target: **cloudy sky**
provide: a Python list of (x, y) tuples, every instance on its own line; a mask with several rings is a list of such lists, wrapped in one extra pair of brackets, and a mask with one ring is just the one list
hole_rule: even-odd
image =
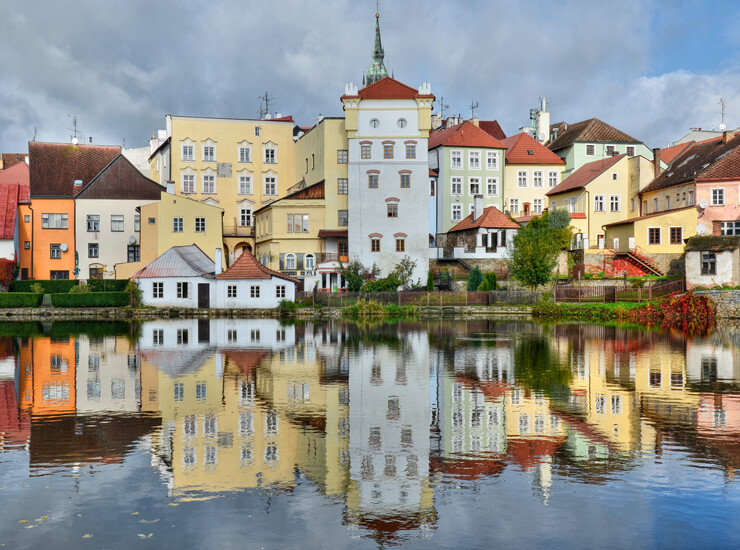
[[(56, 0), (0, 0), (0, 152), (23, 152), (35, 133), (39, 141), (69, 141), (74, 115), (82, 134), (100, 143), (144, 147), (153, 130), (164, 126), (164, 114), (257, 118), (260, 95), (268, 92), (274, 98), (270, 111), (292, 115), (300, 125), (311, 125), (318, 115), (341, 116), (340, 96), (347, 82), (359, 83), (370, 62), (374, 28), (375, 0), (210, 0), (206, 2), (163, 0), (77, 0), (69, 3)], [(399, 81), (415, 86), (430, 80), (434, 94), (448, 105), (447, 113), (470, 117), (470, 101), (478, 102), (478, 117), (498, 120), (509, 135), (528, 122), (528, 113), (542, 95), (549, 99), (552, 120), (574, 122), (596, 116), (654, 147), (679, 139), (691, 127), (711, 128), (720, 124), (720, 97), (726, 101), (725, 123), (732, 129), (740, 125), (740, 33), (736, 32), (740, 3), (729, 1), (672, 0), (564, 1), (524, 0), (380, 0), (381, 25), (386, 65)]]

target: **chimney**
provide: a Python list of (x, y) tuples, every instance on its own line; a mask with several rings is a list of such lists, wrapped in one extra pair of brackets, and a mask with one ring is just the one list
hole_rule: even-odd
[(167, 181), (166, 186), (166, 192), (169, 194), (175, 194), (175, 185), (174, 181)]
[(478, 127), (479, 127), (479, 119), (478, 117), (475, 117), (471, 118), (470, 122), (474, 125)]
[(725, 143), (729, 142), (734, 136), (734, 132), (728, 130), (723, 132), (722, 138), (722, 142)]
[(222, 248), (216, 248), (214, 257), (215, 259), (215, 275), (218, 276), (222, 271), (222, 265), (223, 261), (222, 252), (223, 254)]
[(474, 196), (474, 199), (473, 222), (482, 216), (483, 212), (483, 197), (480, 193)]
[(657, 178), (661, 173), (661, 148), (653, 148), (653, 154), (654, 158), (653, 162), (654, 166), (654, 178)]

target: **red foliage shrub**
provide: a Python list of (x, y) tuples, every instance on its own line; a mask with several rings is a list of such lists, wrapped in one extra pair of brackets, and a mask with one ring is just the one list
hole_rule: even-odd
[(707, 335), (715, 324), (715, 308), (711, 300), (705, 296), (695, 296), (691, 290), (679, 296), (674, 293), (669, 299), (657, 304), (647, 304), (643, 307), (631, 310), (629, 316), (631, 322), (647, 326), (659, 326), (665, 329), (674, 329), (688, 335)]
[(13, 279), (14, 267), (16, 263), (14, 259), (0, 258), (0, 286), (5, 292), (8, 289)]

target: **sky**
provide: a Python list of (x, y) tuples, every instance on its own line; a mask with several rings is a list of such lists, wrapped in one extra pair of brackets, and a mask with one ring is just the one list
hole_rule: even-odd
[[(164, 128), (165, 114), (245, 118), (257, 118), (261, 95), (271, 95), (270, 112), (290, 115), (302, 126), (311, 126), (319, 115), (342, 116), (340, 98), (348, 81), (359, 85), (371, 61), (376, 9), (375, 0), (210, 0), (206, 2), (163, 0), (77, 0), (69, 3), (56, 0), (0, 0), (0, 152), (26, 152), (28, 140), (69, 142), (75, 117), (80, 134), (99, 144), (143, 147), (156, 129)], [(717, 128), (721, 122), (720, 97), (725, 101), (725, 122), (728, 128), (740, 127), (740, 33), (734, 32), (740, 13), (739, 2), (688, 0), (551, 1), (521, 0), (380, 0), (380, 19), (386, 66), (398, 80), (417, 88), (424, 81), (432, 82), (436, 112), (443, 97), (447, 113), (471, 117), (470, 102), (479, 104), (475, 114), (483, 120), (497, 119), (508, 136), (529, 123), (529, 109), (538, 105), (540, 96), (548, 98), (551, 121), (577, 122), (595, 116), (653, 147), (663, 147), (685, 135), (690, 127)]]

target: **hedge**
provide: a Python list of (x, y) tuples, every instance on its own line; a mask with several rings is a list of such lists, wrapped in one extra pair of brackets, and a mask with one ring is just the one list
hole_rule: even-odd
[(129, 281), (128, 279), (87, 279), (87, 286), (91, 292), (123, 292)]
[(16, 293), (0, 293), (0, 307), (38, 307), (44, 295), (37, 293), (23, 292), (25, 293), (18, 292)]
[(68, 293), (70, 289), (78, 284), (78, 280), (16, 280), (11, 283), (10, 288), (10, 292), (23, 292), (28, 293), (32, 292), (31, 286), (38, 283), (42, 285), (45, 293)]
[(65, 293), (52, 293), (51, 296), (52, 303), (54, 307), (115, 307), (128, 306), (130, 303), (130, 298), (128, 292), (91, 292), (89, 293), (77, 293), (73, 294)]

